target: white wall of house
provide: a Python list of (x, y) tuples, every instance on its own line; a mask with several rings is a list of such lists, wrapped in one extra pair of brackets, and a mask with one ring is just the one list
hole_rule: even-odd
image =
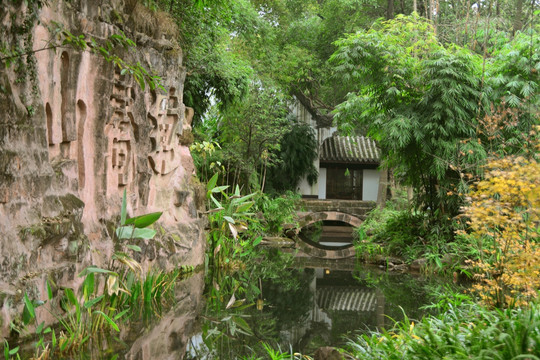
[[(331, 136), (337, 129), (336, 127), (322, 128), (317, 128), (317, 123), (309, 112), (300, 102), (296, 101), (291, 108), (292, 113), (296, 116), (299, 121), (309, 124), (316, 132), (316, 136), (318, 143), (319, 149), (325, 139)], [(297, 188), (299, 193), (306, 196), (317, 196), (321, 199), (326, 199), (326, 169), (319, 169), (319, 159), (317, 158), (314, 162), (315, 168), (319, 170), (319, 181), (310, 186), (306, 177), (300, 180)], [(323, 176), (320, 172), (324, 172)]]
[[(317, 196), (319, 193), (319, 186), (317, 180), (313, 185), (309, 185), (309, 182), (307, 181), (307, 177), (303, 177), (300, 181), (297, 188), (298, 188), (298, 192), (302, 195), (311, 196)], [(319, 159), (317, 158), (314, 162), (314, 164), (315, 168), (320, 170), (319, 167)], [(319, 180), (320, 178), (320, 173), (319, 175)]]
[(376, 170), (364, 169), (363, 172), (363, 183), (362, 196), (362, 200), (367, 201), (377, 201), (379, 186), (380, 175), (380, 171)]
[(333, 127), (317, 128), (317, 123), (309, 112), (300, 102), (296, 101), (292, 106), (291, 111), (296, 116), (299, 121), (309, 124), (316, 132), (316, 136), (319, 147), (324, 141), (324, 140), (331, 136), (336, 130), (337, 132), (337, 127)]
[(327, 169), (325, 168), (319, 168), (318, 187), (318, 198), (321, 199), (326, 199), (326, 181)]
[[(291, 108), (292, 113), (302, 122), (309, 124), (316, 132), (319, 149), (325, 139), (329, 138), (338, 129), (335, 127), (321, 128), (317, 128), (317, 123), (309, 112), (300, 102), (296, 101)], [(326, 199), (327, 172), (327, 168), (319, 168), (319, 160), (315, 159), (314, 165), (319, 171), (318, 181), (311, 186), (305, 177), (299, 183), (297, 189), (300, 194), (306, 196), (316, 196), (320, 199)], [(380, 174), (380, 170), (373, 170), (363, 169), (363, 179), (362, 200), (369, 201), (377, 201), (379, 188)]]

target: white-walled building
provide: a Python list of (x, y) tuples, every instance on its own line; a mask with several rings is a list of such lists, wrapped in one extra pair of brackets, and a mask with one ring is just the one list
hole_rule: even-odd
[(307, 123), (315, 130), (319, 148), (318, 157), (314, 163), (319, 173), (317, 182), (310, 185), (305, 177), (298, 185), (298, 191), (303, 197), (321, 199), (343, 199), (373, 201), (377, 201), (379, 188), (380, 174), (378, 167), (380, 163), (380, 152), (373, 140), (363, 136), (340, 136), (336, 134), (336, 128), (332, 127), (328, 117), (315, 119), (314, 115), (303, 105), (298, 100), (292, 109), (299, 121)]

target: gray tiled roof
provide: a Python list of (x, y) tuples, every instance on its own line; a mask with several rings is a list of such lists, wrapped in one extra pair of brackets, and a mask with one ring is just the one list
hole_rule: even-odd
[(376, 309), (377, 301), (375, 291), (366, 290), (366, 289), (343, 287), (344, 288), (336, 287), (321, 287), (317, 289), (317, 304), (321, 309), (330, 310), (355, 311), (373, 311)]
[(336, 162), (352, 164), (378, 164), (380, 161), (380, 151), (377, 147), (375, 141), (363, 136), (336, 136), (334, 135), (324, 140), (320, 150), (320, 162)]

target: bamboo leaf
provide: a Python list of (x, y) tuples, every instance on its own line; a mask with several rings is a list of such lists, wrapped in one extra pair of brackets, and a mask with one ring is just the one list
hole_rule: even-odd
[(26, 325), (30, 323), (36, 317), (35, 313), (35, 309), (33, 304), (29, 299), (26, 293), (25, 292), (24, 299), (24, 303), (25, 305), (23, 311), (23, 323)]
[(231, 202), (231, 204), (241, 204), (245, 202), (256, 195), (258, 193), (252, 193), (239, 198), (233, 199)]
[(87, 309), (89, 309), (104, 298), (104, 295), (102, 295), (100, 296), (95, 298), (91, 300), (85, 302), (83, 306)]
[(215, 199), (211, 194), (210, 197), (212, 201), (213, 201), (216, 206), (216, 208), (220, 209), (224, 208), (223, 207), (220, 202)]
[(129, 245), (126, 245), (126, 247), (132, 250), (137, 252), (141, 252), (142, 250), (139, 246), (131, 244), (127, 244)]
[(224, 218), (228, 223), (233, 224), (235, 224), (235, 220), (232, 217), (228, 216), (223, 216), (223, 220)]
[(72, 289), (68, 288), (66, 288), (65, 287), (64, 292), (69, 302), (73, 305), (77, 306), (78, 304), (78, 302)]
[(118, 320), (119, 319), (124, 315), (130, 311), (129, 307), (128, 309), (126, 309), (119, 313), (114, 316), (114, 320)]
[(46, 323), (42, 322), (41, 322), (36, 329), (36, 334), (39, 334), (37, 335), (41, 334), (42, 330), (43, 332), (44, 324)]
[(119, 291), (119, 286), (118, 277), (116, 276), (109, 276), (107, 279), (106, 286), (107, 292), (109, 296), (112, 296), (114, 294), (118, 295)]
[(234, 303), (235, 303), (236, 299), (234, 293), (233, 293), (229, 301), (226, 306), (226, 310), (227, 309), (231, 308)]
[(260, 244), (262, 240), (262, 237), (260, 236), (256, 238), (253, 243), (253, 246), (256, 246)]
[(53, 296), (53, 294), (51, 286), (49, 281), (48, 279), (46, 283), (47, 289), (48, 299), (51, 300), (52, 300)]
[(236, 213), (244, 213), (250, 209), (254, 204), (253, 202), (246, 202), (246, 203), (239, 205), (237, 209), (236, 208)]
[(120, 331), (117, 324), (107, 315), (101, 311), (97, 310), (93, 312), (95, 313), (93, 314), (97, 314), (103, 317), (109, 324), (112, 328), (118, 332)]
[(235, 324), (236, 322), (236, 324), (250, 335), (254, 333), (246, 321), (242, 318), (237, 316), (233, 316), (232, 319)]
[(229, 228), (235, 240), (236, 238), (237, 240), (238, 232), (238, 231), (234, 224), (228, 223)]
[(93, 266), (89, 266), (79, 273), (78, 277), (82, 277), (87, 275), (91, 273), (96, 273), (113, 274), (118, 275), (117, 273), (109, 270), (100, 268)]
[(154, 238), (156, 234), (156, 231), (152, 229), (144, 228), (141, 229), (137, 228), (136, 228), (133, 234), (133, 238), (135, 238), (149, 240)]
[(120, 223), (122, 226), (125, 225), (126, 218), (127, 214), (127, 204), (126, 193), (126, 189), (124, 189), (122, 201), (121, 210), (121, 216)]
[(85, 299), (88, 299), (90, 296), (94, 291), (94, 286), (95, 278), (94, 273), (88, 273), (83, 283), (83, 294)]
[(133, 226), (121, 226), (116, 229), (116, 235), (118, 239), (131, 239), (135, 229)]
[(212, 178), (208, 181), (207, 186), (207, 191), (209, 191), (209, 192), (216, 186), (218, 177), (220, 175), (217, 173), (212, 176)]
[(163, 212), (156, 212), (152, 213), (138, 216), (133, 218), (130, 218), (125, 221), (125, 225), (133, 224), (136, 228), (144, 228), (154, 223), (161, 217), (162, 213)]
[(219, 186), (211, 189), (211, 192), (214, 193), (219, 193), (225, 190), (230, 186), (227, 185), (225, 186)]

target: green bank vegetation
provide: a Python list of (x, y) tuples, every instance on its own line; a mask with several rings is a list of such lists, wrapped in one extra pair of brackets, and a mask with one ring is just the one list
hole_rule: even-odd
[[(47, 293), (42, 297), (33, 300), (26, 293), (23, 298), (24, 306), (21, 318), (11, 324), (12, 330), (23, 338), (29, 337), (33, 339), (33, 354), (24, 353), (22, 358), (45, 359), (74, 356), (87, 352), (94, 344), (120, 329), (131, 321), (144, 321), (149, 322), (170, 306), (174, 302), (173, 291), (178, 279), (189, 274), (194, 268), (184, 266), (167, 273), (160, 270), (144, 270), (139, 262), (134, 259), (134, 254), (141, 252), (141, 248), (133, 243), (135, 239), (153, 240), (157, 233), (151, 226), (162, 216), (160, 212), (128, 218), (126, 207), (126, 192), (124, 192), (119, 223), (115, 231), (115, 236), (118, 246), (107, 269), (94, 266), (87, 267), (77, 275), (83, 279), (80, 289), (60, 288), (52, 281), (47, 281)], [(37, 310), (41, 306), (56, 319), (58, 326), (48, 326), (38, 318)], [(14, 347), (4, 340), (4, 359), (16, 358), (20, 360), (19, 346)]]
[[(303, 102), (315, 118), (332, 119), (341, 133), (368, 135), (377, 140), (382, 152), (382, 166), (391, 171), (393, 184), (413, 190), (411, 199), (395, 197), (385, 207), (375, 210), (359, 230), (356, 246), (359, 256), (398, 256), (409, 262), (423, 257), (429, 270), (470, 278), (476, 283), (466, 300), (455, 301), (450, 290), (444, 297), (451, 306), (417, 323), (406, 320), (395, 324), (395, 328), (352, 340), (347, 352), (359, 358), (413, 358), (425, 356), (488, 358), (536, 358), (538, 343), (538, 283), (538, 164), (538, 91), (540, 67), (538, 9), (534, 1), (513, 9), (512, 2), (487, 2), (475, 5), (440, 3), (436, 13), (426, 4), (402, 2), (398, 11), (393, 2), (332, 1), (276, 1), (232, 2), (228, 10), (243, 8), (246, 21), (255, 8), (256, 17), (248, 27), (241, 19), (237, 22), (258, 35), (236, 28), (224, 38), (229, 51), (250, 70), (245, 72), (249, 91), (232, 102), (220, 102), (220, 92), (214, 92), (216, 104), (209, 104), (194, 125), (199, 143), (213, 144), (214, 148), (193, 148), (200, 174), (219, 174), (217, 185), (233, 184), (243, 195), (262, 191), (278, 197), (285, 189), (294, 189), (296, 177), (287, 167), (294, 152), (306, 164), (312, 161), (316, 146), (296, 142), (305, 152), (287, 147), (286, 138), (296, 123), (277, 110), (292, 94)], [(301, 358), (292, 351), (287, 354), (267, 347), (261, 358)], [(302, 169), (301, 177), (313, 172), (297, 164), (290, 168)], [(264, 91), (278, 95), (268, 102)], [(280, 179), (292, 180), (290, 185), (280, 184)], [(308, 129), (300, 138), (309, 138)], [(265, 141), (271, 135), (272, 145)]]
[[(360, 358), (455, 358), (538, 358), (538, 287), (540, 251), (538, 241), (539, 192), (538, 146), (540, 39), (537, 1), (431, 2), (380, 0), (233, 0), (147, 0), (137, 4), (149, 14), (164, 16), (179, 30), (166, 33), (177, 38), (183, 49), (187, 73), (183, 102), (195, 109), (193, 154), (201, 182), (207, 183), (209, 296), (214, 308), (238, 312), (215, 320), (204, 330), (207, 341), (217, 338), (220, 345), (236, 336), (248, 336), (265, 330), (249, 327), (239, 311), (249, 304), (260, 303), (260, 281), (276, 278), (291, 292), (299, 282), (277, 276), (291, 259), (278, 251), (263, 250), (258, 246), (265, 235), (282, 233), (284, 223), (293, 221), (295, 196), (283, 196), (288, 189), (294, 191), (300, 178), (316, 179), (316, 170), (312, 166), (318, 150), (314, 131), (288, 115), (293, 96), (304, 104), (316, 120), (333, 122), (342, 134), (368, 135), (377, 140), (382, 152), (382, 167), (391, 171), (394, 184), (412, 189), (412, 199), (393, 198), (385, 208), (375, 210), (358, 232), (357, 250), (361, 256), (386, 255), (400, 256), (409, 261), (424, 257), (432, 269), (468, 275), (476, 284), (469, 300), (446, 293), (449, 306), (419, 322), (401, 321), (394, 328), (351, 340), (347, 353)], [(69, 289), (61, 290), (68, 317), (59, 317), (65, 329), (67, 348), (82, 342), (95, 329), (106, 327), (115, 332), (126, 308), (153, 309), (167, 297), (162, 294), (177, 275), (153, 274), (143, 276), (130, 253), (138, 249), (127, 244), (110, 269), (89, 268), (83, 274), (85, 287), (77, 299)], [(26, 296), (23, 323), (36, 321), (36, 332), (53, 336), (53, 329), (40, 329), (31, 309), (38, 305)], [(145, 227), (129, 226), (123, 218), (117, 236), (128, 239), (127, 232), (138, 230), (141, 236), (151, 236)], [(285, 354), (267, 346), (260, 351), (271, 358), (299, 358), (304, 355)], [(117, 290), (111, 294), (94, 285), (98, 280)], [(6, 345), (7, 358), (18, 353)], [(52, 349), (52, 339), (38, 344)], [(138, 70), (129, 68), (125, 71), (137, 77)], [(80, 328), (80, 318), (89, 321)]]

